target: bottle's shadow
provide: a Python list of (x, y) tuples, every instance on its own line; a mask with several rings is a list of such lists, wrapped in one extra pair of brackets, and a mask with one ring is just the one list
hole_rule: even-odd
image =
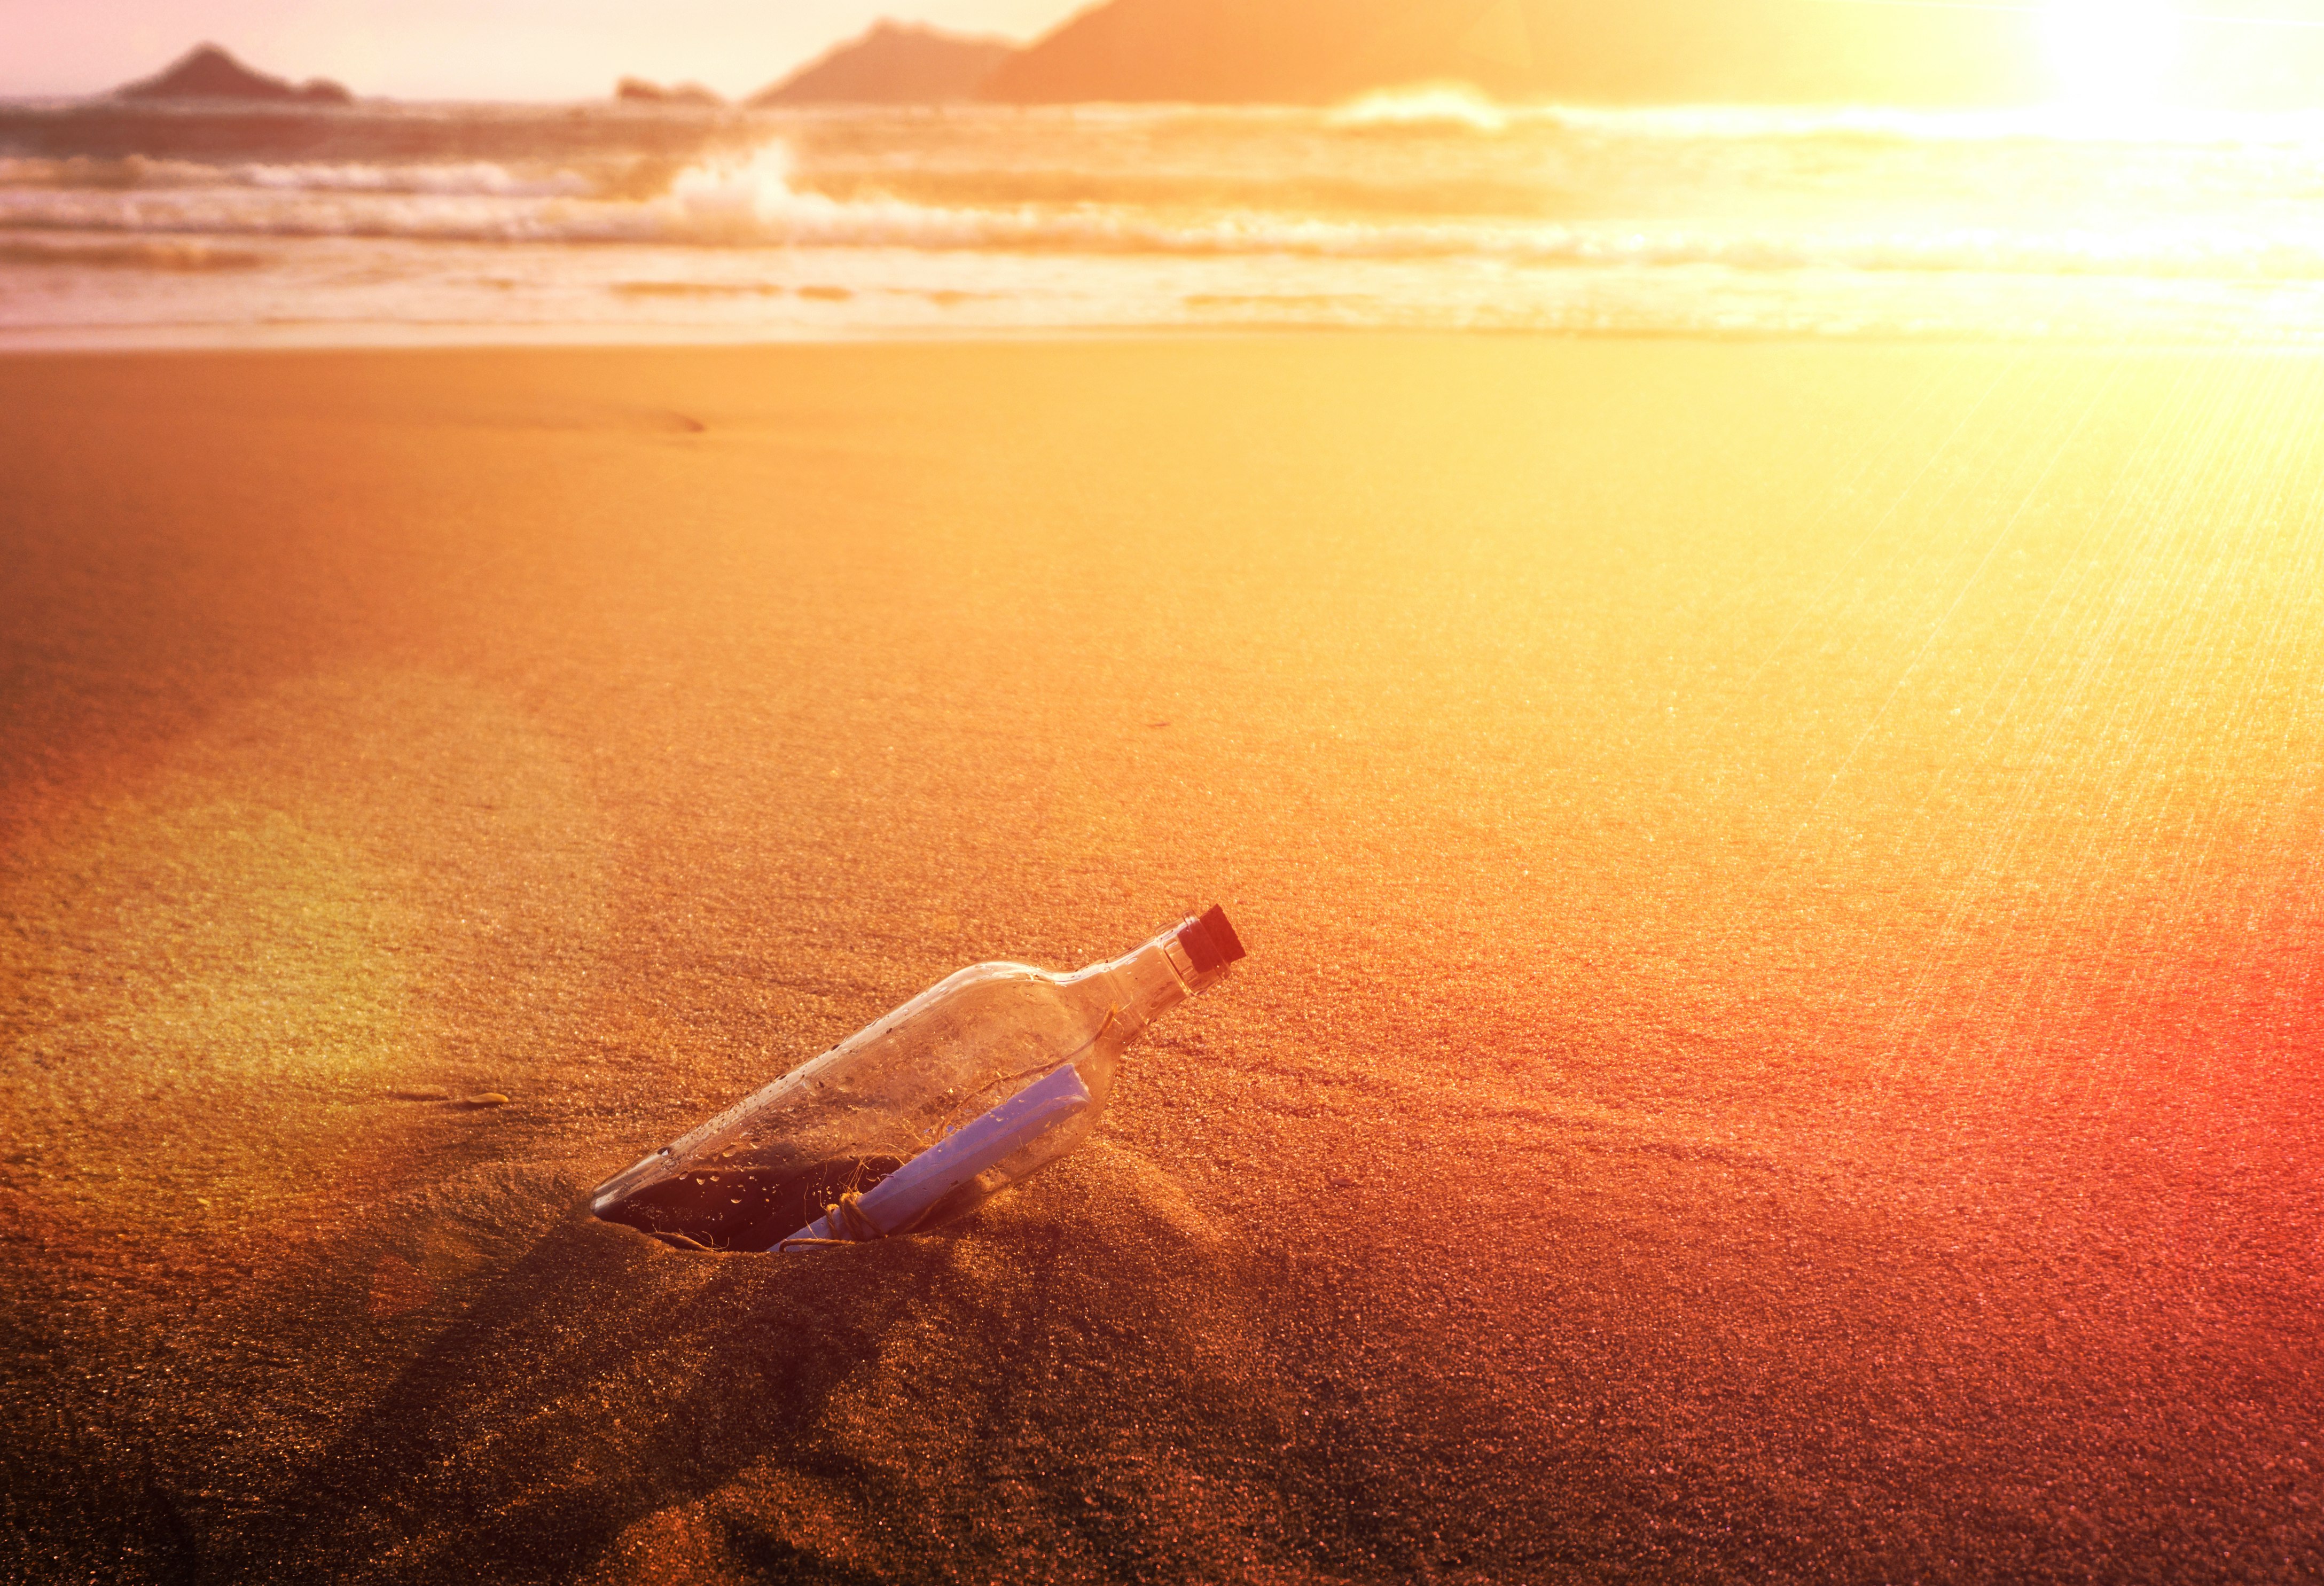
[[(1218, 1242), (1121, 1184), (1123, 1154), (1099, 1148), (1046, 1198), (1008, 1197), (954, 1233), (784, 1257), (689, 1255), (574, 1208), (512, 1259), (505, 1257), (318, 1460), (218, 1563), (226, 1578), (568, 1581), (622, 1567), (617, 1545), (639, 1521), (724, 1493), (717, 1547), (745, 1572), (844, 1581), (865, 1571), (815, 1537), (870, 1537), (869, 1553), (957, 1539), (957, 1495), (997, 1481), (1023, 1494), (1032, 1528), (1102, 1554), (1196, 1463), (1266, 1436), (1283, 1412), (1252, 1388), (1249, 1339), (1216, 1265)], [(1104, 1427), (1129, 1432), (1162, 1422), (1169, 1428), (1119, 1471), (1120, 1506), (1084, 1499), (1094, 1473), (1073, 1450)], [(727, 1489), (748, 1472), (739, 1511)]]
[(482, 1286), (244, 1541), (226, 1572), (236, 1579), (311, 1574), (331, 1578), (571, 1580), (637, 1518), (717, 1489), (747, 1463), (794, 1451), (801, 1431), (817, 1426), (829, 1392), (878, 1354), (884, 1318), (925, 1288), (945, 1257), (931, 1240), (818, 1254), (770, 1272), (774, 1258), (689, 1256), (589, 1216), (584, 1203)]

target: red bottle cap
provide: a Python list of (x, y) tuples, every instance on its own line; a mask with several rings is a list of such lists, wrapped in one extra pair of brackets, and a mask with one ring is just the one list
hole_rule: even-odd
[(1206, 974), (1247, 956), (1247, 953), (1222, 908), (1214, 905), (1200, 917), (1185, 924), (1178, 933), (1178, 939), (1198, 974)]

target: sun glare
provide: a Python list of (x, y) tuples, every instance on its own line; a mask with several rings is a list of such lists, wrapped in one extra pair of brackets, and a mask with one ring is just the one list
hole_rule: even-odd
[(2154, 107), (2166, 97), (2179, 51), (2179, 18), (2167, 0), (2049, 0), (2039, 20), (2043, 40), (2061, 100), (2078, 108), (2116, 115)]

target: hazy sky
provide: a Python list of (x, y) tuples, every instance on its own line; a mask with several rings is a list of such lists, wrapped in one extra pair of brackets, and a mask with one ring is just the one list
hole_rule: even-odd
[(952, 29), (1028, 39), (1089, 4), (1087, 0), (0, 0), (0, 96), (66, 95), (99, 91), (158, 69), (195, 42), (214, 40), (261, 69), (295, 78), (330, 76), (360, 93), (404, 97), (604, 97), (620, 74), (701, 81), (730, 96), (753, 91), (882, 15), (927, 22)]

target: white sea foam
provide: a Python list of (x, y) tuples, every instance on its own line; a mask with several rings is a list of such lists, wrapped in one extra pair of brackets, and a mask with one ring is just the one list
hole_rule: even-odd
[(1489, 134), (1503, 132), (1510, 124), (1513, 113), (1464, 83), (1431, 83), (1368, 94), (1327, 112), (1324, 122), (1332, 127), (1355, 130), (1405, 129), (1450, 130)]
[[(156, 281), (138, 300), (234, 290), (271, 313), (438, 316), (611, 313), (632, 322), (879, 325), (902, 303), (986, 325), (1171, 324), (1278, 314), (1308, 322), (1794, 331), (1822, 334), (2045, 333), (2057, 327), (2206, 337), (2324, 334), (2324, 124), (2314, 118), (2212, 118), (2128, 144), (2039, 115), (1709, 108), (1607, 111), (1495, 105), (1466, 90), (1423, 86), (1323, 110), (1145, 107), (735, 115), (714, 122), (453, 110), (330, 130), (337, 143), (234, 156), (0, 154), (0, 270), (90, 271), (72, 311), (109, 314), (142, 269)], [(0, 300), (0, 326), (57, 311), (23, 293)]]
[(943, 207), (873, 195), (843, 199), (798, 187), (791, 151), (777, 143), (679, 169), (661, 192), (639, 199), (599, 198), (585, 176), (521, 180), (496, 167), (235, 166), (208, 187), (173, 179), (157, 187), (28, 185), (0, 189), (0, 226), (19, 231), (384, 238), (490, 243), (662, 244), (694, 246), (853, 248), (1204, 257), (1275, 254), (1321, 260), (1475, 260), (1521, 265), (1638, 269), (1708, 266), (1750, 272), (1918, 272), (2252, 281), (2324, 280), (2324, 224), (2310, 220), (2266, 229), (2172, 221), (2114, 226), (1788, 225), (1663, 219), (1544, 223), (1462, 219), (1383, 222), (1250, 211), (1185, 217), (1101, 205)]
[(588, 196), (598, 185), (583, 173), (561, 169), (526, 172), (493, 161), (474, 161), (443, 164), (304, 163), (254, 163), (236, 166), (221, 174), (233, 183), (274, 191), (299, 193), (387, 193), (516, 198)]

